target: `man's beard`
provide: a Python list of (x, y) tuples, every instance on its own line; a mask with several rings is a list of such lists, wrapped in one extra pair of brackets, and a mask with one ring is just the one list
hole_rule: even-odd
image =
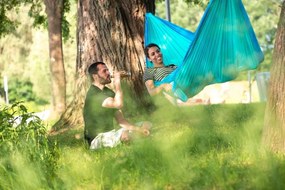
[(111, 79), (110, 76), (106, 78), (104, 78), (99, 75), (98, 76), (100, 84), (105, 85), (111, 83)]

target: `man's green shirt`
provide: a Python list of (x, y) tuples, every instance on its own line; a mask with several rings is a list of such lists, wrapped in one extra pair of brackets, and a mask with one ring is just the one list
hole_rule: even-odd
[(103, 90), (99, 89), (96, 85), (91, 85), (87, 93), (83, 110), (84, 124), (85, 124), (84, 131), (85, 138), (89, 143), (90, 144), (93, 139), (100, 133), (105, 132), (107, 132), (113, 129), (114, 129), (113, 121), (115, 112), (118, 110), (113, 108), (108, 108), (102, 107), (102, 104), (105, 99), (109, 97), (114, 97), (115, 93), (110, 89), (106, 87), (103, 88)]

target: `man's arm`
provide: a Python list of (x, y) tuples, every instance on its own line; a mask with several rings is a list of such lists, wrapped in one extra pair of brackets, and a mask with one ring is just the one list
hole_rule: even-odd
[(121, 83), (120, 80), (121, 80), (120, 76), (120, 72), (116, 72), (114, 75), (114, 84), (115, 96), (114, 98), (110, 97), (105, 99), (102, 104), (103, 107), (111, 108), (115, 108), (120, 109), (123, 107), (123, 95), (121, 87)]
[(145, 127), (138, 127), (128, 122), (125, 118), (121, 110), (118, 110), (115, 114), (115, 116), (116, 120), (121, 127), (127, 130), (137, 132), (146, 136), (148, 136), (150, 133), (149, 129)]

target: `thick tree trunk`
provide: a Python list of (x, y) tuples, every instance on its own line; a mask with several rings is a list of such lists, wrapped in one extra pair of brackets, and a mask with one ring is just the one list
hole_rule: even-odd
[(74, 94), (74, 98), (59, 122), (52, 129), (57, 130), (72, 127), (82, 127), (83, 123), (82, 110), (87, 89), (90, 85), (86, 71), (89, 65), (96, 61), (104, 61), (110, 69), (124, 70), (132, 72), (132, 77), (127, 80), (132, 90), (133, 95), (140, 104), (144, 106), (150, 102), (145, 97), (146, 91), (142, 79), (142, 75), (145, 64), (145, 58), (143, 50), (144, 44), (144, 16), (146, 11), (154, 12), (154, 1), (140, 0), (129, 1), (123, 0), (78, 0), (78, 17), (77, 40), (77, 47), (76, 84)]
[(52, 87), (51, 85), (52, 95), (52, 100), (53, 110), (56, 115), (61, 114), (65, 111), (66, 107), (66, 81), (65, 74), (63, 57), (62, 42), (62, 35), (61, 24), (63, 12), (63, 0), (44, 0), (46, 8), (46, 13), (48, 17), (48, 25), (49, 43), (50, 63), (51, 79)]
[(283, 1), (278, 26), (275, 42), (275, 45), (273, 55), (273, 61), (271, 69), (271, 75), (269, 89), (269, 96), (267, 105), (266, 110), (265, 125), (263, 133), (263, 142), (272, 150), (278, 152), (285, 152), (285, 94), (284, 96), (285, 90), (285, 1)]

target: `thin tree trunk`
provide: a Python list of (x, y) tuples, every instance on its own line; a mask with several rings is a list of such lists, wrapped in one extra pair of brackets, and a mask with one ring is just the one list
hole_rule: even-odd
[(52, 87), (51, 85), (52, 95), (52, 101), (53, 109), (55, 114), (61, 114), (65, 111), (66, 107), (66, 81), (65, 74), (63, 57), (62, 42), (62, 33), (61, 26), (63, 11), (63, 0), (44, 0), (46, 8), (46, 13), (48, 17), (48, 23), (49, 45), (50, 63), (51, 79)]
[(60, 120), (53, 126), (53, 131), (63, 130), (70, 127), (83, 127), (83, 123), (82, 110), (87, 89), (90, 85), (86, 70), (90, 64), (96, 61), (104, 61), (110, 69), (124, 70), (132, 72), (132, 77), (127, 80), (132, 90), (133, 96), (141, 105), (146, 106), (151, 105), (147, 98), (145, 87), (142, 80), (142, 75), (145, 64), (145, 58), (143, 50), (144, 44), (144, 16), (147, 11), (154, 12), (154, 1), (150, 0), (137, 0), (133, 1), (117, 0), (78, 0), (77, 47), (76, 80), (73, 100)]
[(266, 109), (265, 125), (263, 133), (263, 142), (272, 150), (278, 152), (285, 152), (285, 91), (285, 1), (283, 1), (276, 35), (275, 44), (273, 55), (273, 61), (270, 73), (271, 73), (269, 87), (269, 96), (267, 104)]

